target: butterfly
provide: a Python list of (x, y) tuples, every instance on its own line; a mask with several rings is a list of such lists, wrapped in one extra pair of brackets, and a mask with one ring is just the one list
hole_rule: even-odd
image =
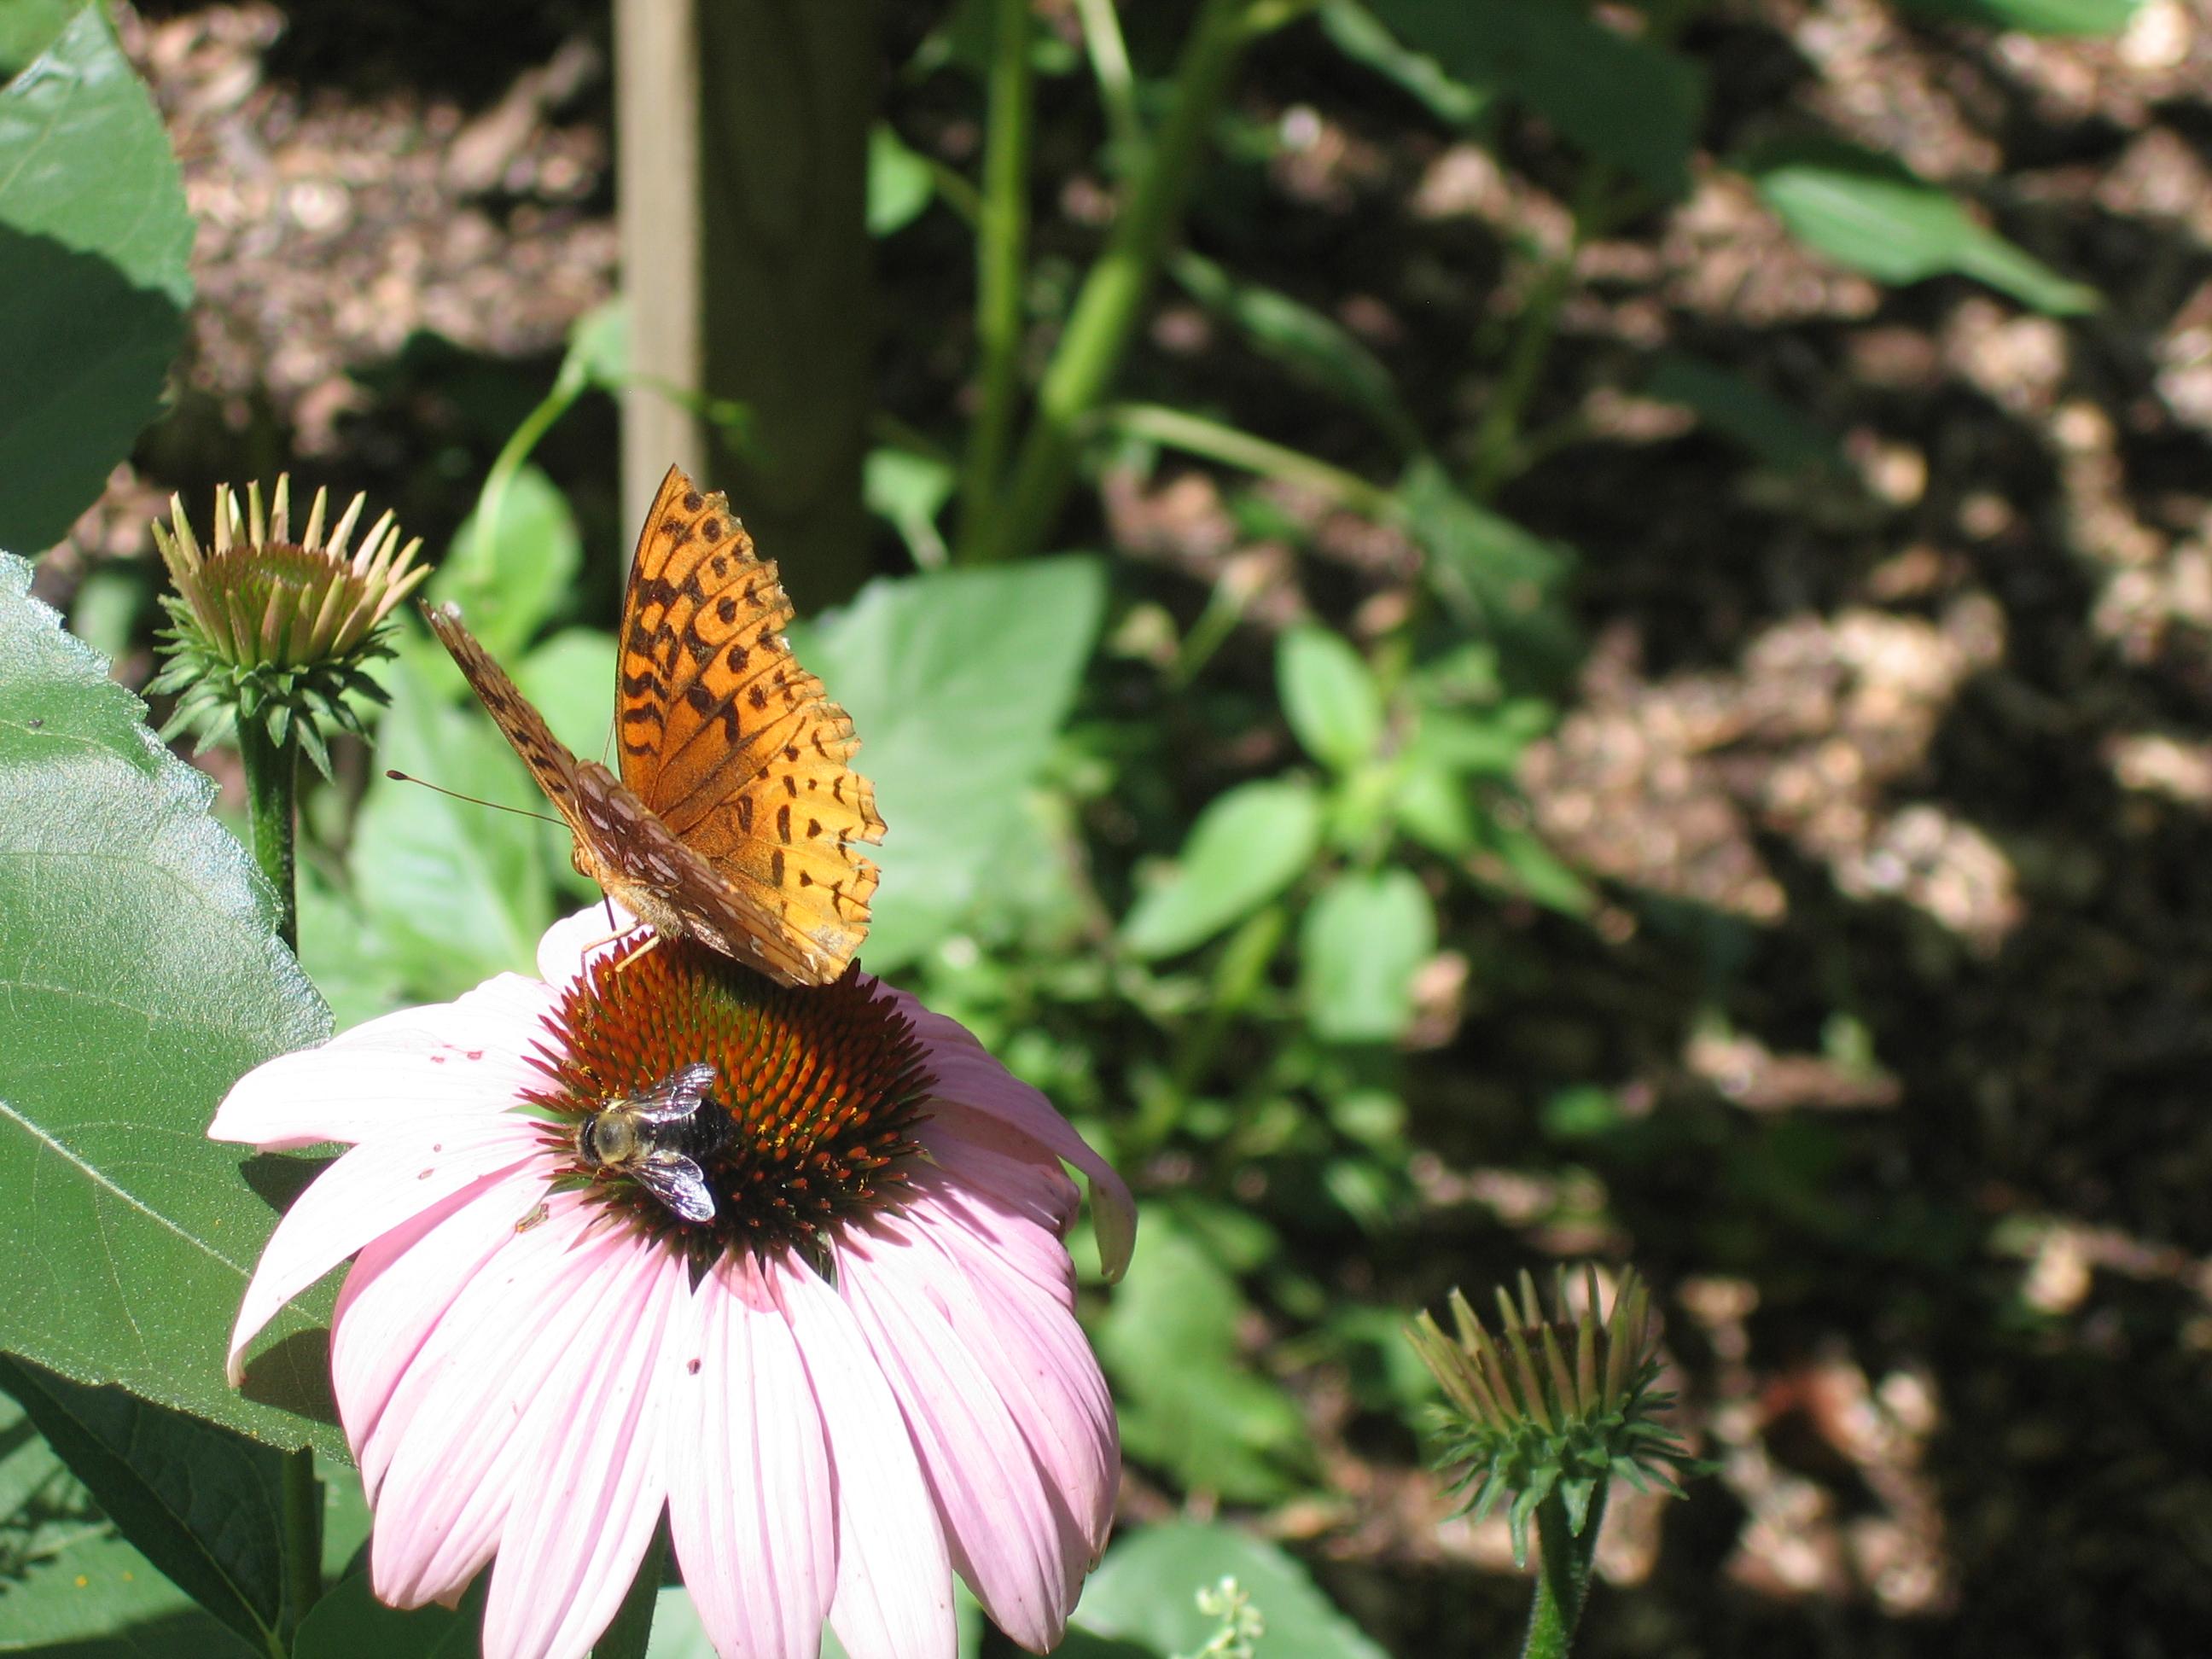
[(574, 834), (574, 865), (664, 939), (685, 935), (790, 985), (826, 985), (843, 974), (864, 941), (879, 872), (851, 843), (879, 842), (884, 830), (869, 781), (846, 764), (860, 745), (848, 715), (797, 661), (781, 631), (794, 615), (773, 562), (760, 556), (721, 493), (702, 493), (678, 467), (670, 468), (639, 536), (620, 629), (617, 696), (620, 776), (569, 751), (466, 628), (452, 604), (423, 607), (429, 624)]

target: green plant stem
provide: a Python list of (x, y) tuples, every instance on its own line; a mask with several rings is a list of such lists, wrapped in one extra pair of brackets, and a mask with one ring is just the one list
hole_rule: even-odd
[(296, 1629), (322, 1595), (322, 1551), (325, 1504), (322, 1485), (316, 1477), (312, 1451), (303, 1448), (283, 1453), (280, 1478), (285, 1583), (284, 1611), (287, 1634)]
[(237, 720), (237, 742), (246, 786), (252, 853), (275, 891), (278, 906), (278, 933), (289, 948), (297, 949), (295, 824), (298, 745), (289, 737), (281, 744), (271, 737), (259, 713), (250, 716), (240, 710)]
[(1145, 133), (1135, 100), (1133, 73), (1114, 0), (1076, 0), (1076, 10), (1107, 119), (1110, 140), (1123, 173), (1135, 168), (1144, 147)]
[(1522, 1659), (1566, 1659), (1584, 1606), (1607, 1492), (1601, 1484), (1593, 1497), (1580, 1537), (1573, 1535), (1564, 1501), (1555, 1492), (1537, 1505), (1540, 1557)]
[(1589, 162), (1583, 168), (1572, 207), (1572, 226), (1566, 246), (1542, 270), (1520, 315), (1519, 326), (1503, 375), (1478, 429), (1468, 493), (1478, 501), (1487, 502), (1521, 465), (1520, 423), (1547, 361), (1556, 334), (1559, 314), (1571, 283), (1579, 252), (1594, 233), (1600, 204), (1609, 185), (1610, 170), (1601, 163)]
[(592, 1650), (592, 1659), (642, 1659), (648, 1649), (666, 1548), (666, 1528), (665, 1520), (656, 1530), (623, 1601), (609, 1626)]
[(994, 0), (995, 35), (989, 77), (983, 209), (979, 228), (977, 320), (981, 401), (970, 435), (962, 483), (962, 526), (959, 539), (963, 562), (988, 538), (1019, 392), (1019, 368), (1029, 220), (1028, 200), (1030, 143), (1034, 104), (1030, 47), (1031, 14), (1028, 0)]
[(988, 539), (976, 545), (976, 557), (1004, 561), (1036, 550), (1049, 532), (1069, 487), (1083, 422), (1097, 406), (1117, 373), (1168, 246), (1176, 232), (1214, 122), (1246, 48), (1259, 35), (1309, 8), (1261, 0), (1206, 0), (1177, 64), (1170, 114), (1144, 159), (1105, 247), (1087, 274), (1065, 331), (1042, 378), (1004, 507)]
[(1163, 405), (1123, 403), (1109, 408), (1102, 418), (1117, 429), (1254, 473), (1304, 486), (1332, 498), (1349, 510), (1371, 517), (1383, 517), (1394, 509), (1392, 494), (1352, 473), (1316, 458), (1205, 417)]

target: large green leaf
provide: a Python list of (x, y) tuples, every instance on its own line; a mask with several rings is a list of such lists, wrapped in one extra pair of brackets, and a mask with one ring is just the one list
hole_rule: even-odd
[(19, 1362), (0, 1359), (0, 1382), (126, 1538), (204, 1608), (256, 1647), (266, 1649), (283, 1627), (284, 1580), (281, 1528), (281, 1453), (210, 1423), (148, 1403), (115, 1388), (88, 1388)]
[(1574, 562), (1572, 550), (1540, 537), (1461, 493), (1438, 465), (1424, 458), (1409, 465), (1393, 495), (1401, 520), (1427, 555), (1424, 575), (1461, 624), (1498, 643), (1503, 665), (1518, 678), (1550, 678), (1564, 673), (1577, 656), (1574, 632), (1563, 600)]
[(474, 1659), (479, 1651), (480, 1609), (486, 1581), (481, 1575), (458, 1611), (432, 1605), (408, 1611), (389, 1607), (375, 1599), (364, 1572), (345, 1579), (329, 1591), (302, 1622), (293, 1650), (294, 1659)]
[(2094, 310), (2102, 302), (2096, 289), (2066, 278), (1975, 220), (1951, 193), (1919, 178), (1894, 159), (1834, 141), (1818, 139), (1772, 145), (1747, 159), (1746, 167), (1760, 195), (1796, 238), (1838, 261), (1884, 283), (1902, 284), (1946, 273), (1972, 276), (2045, 313), (2066, 315)]
[(1185, 1488), (1210, 1492), (1232, 1502), (1264, 1502), (1286, 1496), (1310, 1469), (1311, 1452), (1304, 1422), (1288, 1395), (1248, 1364), (1237, 1349), (1237, 1333), (1247, 1310), (1235, 1282), (1171, 1214), (1149, 1206), (1143, 1219), (1144, 1242), (1098, 1333), (1099, 1354), (1114, 1382), (1124, 1445), (1133, 1458), (1172, 1472)]
[[(231, 1083), (257, 1062), (325, 1036), (328, 1014), (275, 933), (272, 901), (236, 842), (209, 816), (212, 782), (169, 754), (138, 720), (142, 707), (28, 591), (29, 566), (0, 555), (0, 1346), (82, 1382), (117, 1382), (149, 1398), (289, 1444), (308, 1437), (308, 1423), (234, 1395), (223, 1382), (224, 1339), (274, 1213), (240, 1177), (240, 1151), (206, 1140), (204, 1127)], [(322, 1358), (295, 1315), (249, 1379), (248, 1395), (298, 1407), (328, 1401)]]
[(35, 1652), (53, 1659), (169, 1659), (179, 1655), (229, 1659), (268, 1650), (247, 1646), (200, 1609), (139, 1552), (122, 1540), (10, 1397), (0, 1393), (0, 1654)]
[(1199, 1609), (1197, 1595), (1232, 1577), (1266, 1622), (1255, 1651), (1267, 1659), (1385, 1659), (1384, 1652), (1329, 1602), (1299, 1562), (1278, 1547), (1223, 1524), (1183, 1522), (1148, 1528), (1115, 1545), (1087, 1586), (1074, 1619), (1085, 1632), (1139, 1642), (1163, 1655), (1200, 1652), (1222, 1622)]
[(1312, 861), (1320, 843), (1323, 805), (1313, 788), (1300, 779), (1254, 781), (1232, 788), (1210, 803), (1194, 823), (1172, 874), (1141, 893), (1123, 923), (1123, 938), (1129, 949), (1142, 957), (1166, 957), (1192, 949), (1255, 911), (1289, 887)]
[[(416, 994), (448, 1000), (499, 970), (531, 971), (538, 937), (552, 919), (548, 828), (525, 817), (380, 776), (366, 794), (349, 860), (355, 900), (379, 937), (383, 957)], [(410, 635), (386, 677), (392, 701), (379, 727), (378, 760), (446, 788), (463, 789), (483, 800), (534, 813), (550, 810), (505, 738), (472, 698), (465, 708), (450, 701), (442, 690), (444, 652), (419, 635)]]
[(1411, 871), (1393, 869), (1373, 873), (1344, 875), (1324, 890), (1304, 918), (1300, 936), (1301, 989), (1310, 1024), (1316, 1034), (1328, 1040), (1352, 1042), (1386, 1042), (1402, 1036), (1413, 1016), (1412, 977), (1437, 946), (1437, 921), (1428, 893)]
[[(536, 466), (525, 465), (517, 469), (497, 499), (495, 533), (486, 536), (480, 528), (482, 506), (462, 523), (450, 552), (428, 585), (427, 599), (459, 604), (471, 631), (495, 656), (510, 664), (569, 598), (581, 560), (581, 538), (566, 498)], [(602, 690), (611, 696), (611, 676)]]
[(1685, 194), (1705, 91), (1697, 66), (1673, 52), (1602, 25), (1568, 0), (1372, 0), (1370, 8), (1408, 46), (1433, 58), (1447, 74), (1480, 89), (1508, 91), (1576, 144), (1669, 198)]
[[(0, 546), (38, 551), (61, 539), (157, 409), (165, 374), (181, 343), (192, 228), (176, 166), (156, 112), (96, 5), (86, 5), (33, 63), (0, 89)], [(52, 9), (41, 5), (25, 26), (44, 28)]]
[(1018, 827), (1024, 793), (1032, 785), (1068, 712), (1099, 625), (1103, 603), (1103, 571), (1089, 559), (1038, 560), (1004, 569), (934, 573), (871, 585), (848, 607), (793, 635), (799, 656), (852, 715), (864, 745), (856, 764), (873, 782), (888, 831), (877, 858), (884, 872), (863, 961), (873, 970), (896, 967), (930, 948), (986, 895), (999, 850)]

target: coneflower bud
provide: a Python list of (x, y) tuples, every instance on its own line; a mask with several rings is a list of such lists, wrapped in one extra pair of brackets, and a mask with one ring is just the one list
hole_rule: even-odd
[(290, 534), (289, 475), (279, 475), (265, 514), (258, 483), (248, 483), (244, 513), (227, 484), (216, 491), (211, 549), (202, 548), (179, 497), (171, 496), (172, 522), (152, 529), (179, 594), (163, 600), (175, 626), (165, 632), (167, 661), (148, 690), (180, 694), (163, 737), (191, 729), (199, 745), (236, 738), (240, 722), (258, 722), (279, 748), (295, 740), (327, 777), (330, 767), (322, 728), (362, 731), (353, 698), (383, 702), (384, 695), (363, 671), (368, 661), (389, 653), (380, 625), (428, 573), (413, 563), (421, 539), (403, 543), (392, 514), (386, 513), (350, 553), (348, 549), (367, 499), (358, 495), (325, 537), (328, 490), (318, 490), (300, 539)]
[(1449, 1336), (1425, 1311), (1407, 1328), (1407, 1338), (1449, 1397), (1439, 1468), (1458, 1468), (1451, 1490), (1467, 1492), (1466, 1510), (1480, 1520), (1510, 1495), (1509, 1523), (1516, 1564), (1526, 1566), (1528, 1522), (1548, 1497), (1559, 1496), (1573, 1536), (1580, 1538), (1610, 1479), (1618, 1476), (1641, 1492), (1655, 1487), (1681, 1496), (1675, 1476), (1693, 1470), (1695, 1462), (1656, 1415), (1672, 1407), (1673, 1396), (1653, 1389), (1661, 1369), (1647, 1290), (1631, 1268), (1619, 1279), (1609, 1319), (1602, 1317), (1596, 1270), (1585, 1268), (1586, 1303), (1578, 1315), (1570, 1308), (1564, 1268), (1555, 1272), (1552, 1310), (1547, 1317), (1530, 1275), (1519, 1275), (1520, 1300), (1498, 1289), (1499, 1332), (1493, 1338), (1458, 1289), (1449, 1298), (1455, 1333)]

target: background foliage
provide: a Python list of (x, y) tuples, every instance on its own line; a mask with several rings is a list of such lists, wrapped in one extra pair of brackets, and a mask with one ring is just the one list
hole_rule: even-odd
[[(1722, 1468), (1685, 1506), (1615, 1505), (1591, 1651), (2191, 1651), (2206, 1623), (2207, 932), (2212, 388), (2212, 15), (2178, 0), (1653, 0), (1152, 5), (890, 5), (868, 209), (878, 258), (880, 393), (866, 479), (878, 575), (797, 629), (799, 652), (854, 713), (890, 832), (868, 962), (968, 1022), (1127, 1170), (1146, 1207), (1134, 1270), (1090, 1308), (1130, 1456), (1121, 1542), (1091, 1588), (1071, 1653), (1189, 1653), (1212, 1634), (1190, 1592), (1233, 1572), (1268, 1617), (1266, 1656), (1407, 1654), (1507, 1642), (1521, 1598), (1495, 1529), (1447, 1522), (1416, 1432), (1429, 1387), (1397, 1335), (1407, 1312), (1551, 1256), (1634, 1257), (1659, 1290), (1690, 1436)], [(436, 580), (580, 752), (604, 747), (624, 526), (607, 462), (627, 351), (611, 265), (607, 13), (587, 4), (489, 8), (459, 52), (429, 8), (217, 5), (120, 9), (0, 6), (0, 1332), (14, 1415), (0, 1431), (0, 1647), (90, 1652), (466, 1652), (471, 1617), (378, 1615), (349, 1569), (365, 1523), (318, 1407), (312, 1316), (232, 1395), (215, 1358), (246, 1267), (309, 1163), (219, 1154), (198, 1133), (229, 1079), (259, 1057), (528, 961), (538, 930), (585, 897), (555, 830), (383, 780), (387, 764), (522, 807), (532, 787), (426, 635), (403, 629), (377, 736), (307, 798), (299, 965), (268, 940), (268, 897), (231, 840), (237, 778), (219, 752), (198, 777), (138, 723), (159, 574), (143, 530), (166, 494), (276, 470), (374, 494), (446, 553)], [(302, 1621), (269, 1571), (269, 1528), (208, 1522), (275, 1502), (273, 1463), (182, 1413), (326, 1454), (330, 1595)], [(993, 87), (1033, 90), (1026, 168), (993, 173)], [(655, 1650), (696, 1649), (672, 1589)], [(728, 444), (773, 443), (723, 408)]]

